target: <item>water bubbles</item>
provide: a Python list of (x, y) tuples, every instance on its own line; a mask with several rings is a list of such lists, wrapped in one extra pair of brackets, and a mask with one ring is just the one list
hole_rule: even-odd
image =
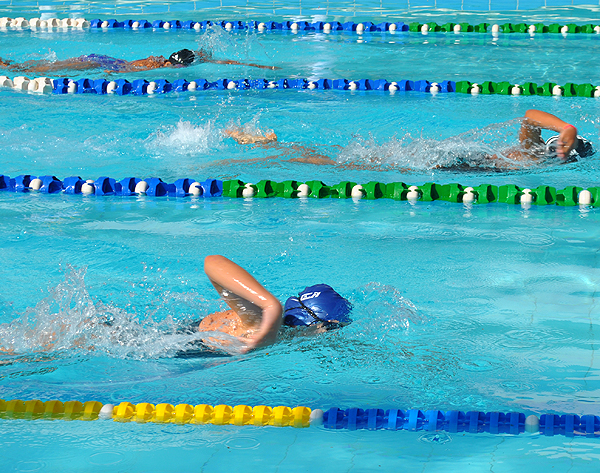
[(436, 432), (434, 433), (428, 433), (420, 436), (418, 440), (425, 443), (440, 444), (444, 444), (452, 441), (452, 438), (447, 434), (443, 432)]

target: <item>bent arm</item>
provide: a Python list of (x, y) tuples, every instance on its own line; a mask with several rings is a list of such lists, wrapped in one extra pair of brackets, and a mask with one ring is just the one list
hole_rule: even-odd
[(244, 269), (232, 261), (220, 255), (206, 256), (204, 263), (204, 269), (212, 284), (230, 308), (236, 312), (245, 325), (256, 330), (249, 339), (245, 340), (248, 344), (250, 349), (274, 343), (282, 321), (282, 307), (278, 300)]
[(566, 158), (572, 149), (577, 146), (577, 129), (572, 125), (549, 113), (532, 109), (527, 111), (519, 132), (519, 138), (522, 148), (528, 150), (536, 146), (545, 144), (541, 137), (541, 129), (548, 129), (559, 133), (559, 139), (557, 145), (557, 153), (560, 158)]
[(264, 144), (268, 143), (277, 142), (277, 135), (273, 132), (267, 132), (264, 136), (258, 133), (254, 134), (247, 133), (241, 130), (235, 129), (227, 129), (222, 132), (226, 135), (230, 137), (235, 140), (239, 144)]

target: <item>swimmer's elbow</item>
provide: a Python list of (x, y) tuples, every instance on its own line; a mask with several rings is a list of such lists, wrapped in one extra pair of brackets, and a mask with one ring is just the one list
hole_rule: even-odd
[(208, 269), (221, 266), (224, 262), (229, 261), (228, 259), (221, 255), (210, 255), (205, 257), (204, 262), (204, 267), (205, 273)]

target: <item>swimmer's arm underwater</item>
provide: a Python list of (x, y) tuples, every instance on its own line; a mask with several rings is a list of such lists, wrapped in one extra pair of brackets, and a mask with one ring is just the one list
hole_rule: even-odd
[[(243, 324), (251, 332), (248, 337), (242, 339), (246, 344), (249, 350), (272, 344), (276, 341), (277, 334), (282, 322), (282, 307), (278, 300), (269, 292), (253, 277), (245, 270), (231, 260), (219, 255), (213, 255), (205, 257), (204, 269), (212, 284), (227, 304), (237, 315)], [(202, 330), (202, 323), (199, 329)]]
[(282, 68), (275, 66), (269, 66), (261, 65), (253, 63), (244, 63), (232, 60), (222, 60), (206, 59), (202, 62), (207, 62), (215, 64), (238, 65), (258, 68), (272, 70), (277, 70)]

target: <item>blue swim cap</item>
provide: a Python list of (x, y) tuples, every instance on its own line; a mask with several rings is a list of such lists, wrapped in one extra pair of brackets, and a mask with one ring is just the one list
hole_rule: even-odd
[(308, 326), (317, 323), (326, 323), (344, 325), (351, 322), (349, 316), (352, 306), (349, 302), (328, 285), (324, 284), (319, 284), (305, 288), (297, 297), (290, 297), (286, 302), (284, 308), (284, 324), (291, 326)]

